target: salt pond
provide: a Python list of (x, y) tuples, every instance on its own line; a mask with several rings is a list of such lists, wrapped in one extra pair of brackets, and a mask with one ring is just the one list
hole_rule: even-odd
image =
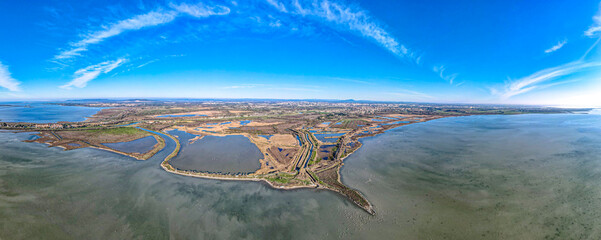
[(325, 133), (327, 134), (314, 134), (314, 135), (319, 141), (326, 142), (336, 142), (340, 136), (344, 135), (344, 133), (333, 133), (329, 134)]
[(153, 149), (154, 145), (157, 143), (156, 139), (152, 136), (148, 136), (142, 138), (127, 142), (111, 143), (104, 143), (103, 145), (110, 148), (123, 152), (128, 153), (144, 153), (148, 152)]
[(253, 172), (259, 169), (260, 165), (259, 161), (263, 156), (259, 149), (246, 137), (239, 135), (231, 135), (223, 137), (215, 136), (206, 136), (199, 140), (195, 140), (192, 144), (189, 140), (197, 136), (195, 135), (176, 130), (169, 132), (178, 137), (181, 145), (181, 149), (178, 155), (170, 161), (173, 167), (183, 170), (191, 170), (207, 172), (236, 173), (241, 172), (245, 173), (249, 172)]

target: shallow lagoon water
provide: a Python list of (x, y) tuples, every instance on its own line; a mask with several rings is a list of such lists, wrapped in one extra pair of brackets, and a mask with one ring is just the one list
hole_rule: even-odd
[(196, 136), (184, 132), (175, 130), (169, 132), (179, 137), (181, 145), (181, 149), (178, 155), (171, 160), (171, 164), (175, 167), (182, 170), (190, 170), (214, 172), (231, 173), (244, 172), (242, 173), (253, 172), (259, 169), (260, 165), (259, 161), (263, 156), (259, 149), (246, 137), (239, 135), (234, 135), (222, 137), (214, 136), (206, 136), (192, 143), (189, 140)]
[(148, 161), (138, 161), (112, 153), (93, 149), (66, 151), (41, 144), (20, 142), (29, 138), (29, 134), (0, 133), (0, 238), (5, 239), (250, 239), (514, 239), (574, 238), (600, 239), (601, 206), (601, 115), (523, 115), (519, 116), (483, 116), (448, 118), (408, 125), (363, 140), (364, 146), (347, 159), (342, 171), (342, 181), (359, 190), (374, 204), (377, 216), (370, 216), (333, 192), (308, 189), (291, 191), (275, 190), (263, 183), (209, 180), (170, 174), (159, 168), (160, 161), (175, 147), (173, 141), (167, 141), (167, 148)]
[(158, 143), (157, 142), (156, 139), (152, 136), (147, 136), (142, 138), (127, 142), (111, 143), (104, 143), (103, 145), (116, 150), (128, 153), (144, 153), (148, 152), (153, 149), (154, 145)]
[(325, 133), (323, 134), (314, 134), (314, 135), (319, 141), (326, 142), (330, 143), (335, 142), (339, 139), (335, 137), (339, 137), (345, 134), (343, 133)]
[(43, 123), (54, 123), (62, 121), (75, 122), (83, 121), (90, 117), (104, 108), (71, 106), (65, 106), (42, 103), (18, 103), (10, 104), (7, 106), (0, 107), (0, 122), (20, 122)]

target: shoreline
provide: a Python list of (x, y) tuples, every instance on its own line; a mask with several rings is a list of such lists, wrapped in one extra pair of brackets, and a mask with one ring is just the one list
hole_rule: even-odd
[[(344, 165), (344, 161), (364, 145), (359, 140), (363, 138), (377, 136), (393, 129), (417, 123), (421, 123), (446, 117), (438, 117), (431, 119), (418, 121), (386, 129), (371, 135), (357, 137), (356, 142), (360, 145), (340, 159), (340, 163), (332, 168), (336, 168), (337, 178), (338, 182), (358, 195), (367, 203), (366, 206), (363, 205), (344, 193), (342, 190), (320, 184), (311, 183), (311, 185), (301, 186), (280, 186), (273, 183), (266, 178), (257, 176), (247, 175), (243, 177), (239, 177), (222, 174), (207, 175), (209, 173), (191, 173), (176, 169), (168, 162), (174, 157), (178, 155), (181, 146), (179, 140), (163, 130), (162, 133), (164, 134), (176, 142), (176, 149), (162, 161), (160, 165), (163, 170), (170, 173), (188, 177), (192, 177), (216, 180), (225, 181), (241, 181), (264, 182), (274, 189), (283, 190), (306, 189), (321, 189), (336, 192), (352, 202), (358, 207), (369, 213), (371, 215), (375, 215), (374, 205), (359, 191), (344, 184), (341, 179), (342, 178), (340, 170)], [(242, 135), (251, 138), (246, 134), (234, 134), (237, 135)], [(330, 168), (319, 171), (322, 172), (331, 169)]]
[[(94, 145), (91, 143), (81, 140), (77, 141), (85, 143), (85, 145), (72, 148), (66, 147), (62, 144), (58, 144), (56, 145), (51, 142), (41, 142), (34, 140), (24, 140), (24, 142), (32, 142), (44, 144), (49, 147), (57, 147), (62, 149), (66, 151), (74, 150), (82, 148), (91, 148), (105, 151), (114, 153), (128, 157), (132, 158), (138, 161), (144, 161), (149, 159), (165, 148), (166, 144), (165, 139), (156, 133), (150, 132), (152, 137), (157, 141), (154, 145), (152, 149), (146, 152), (142, 153), (129, 153), (113, 149), (109, 147), (105, 146), (101, 143), (98, 145)], [(32, 135), (39, 136), (40, 132), (20, 131), (12, 131), (15, 132), (20, 132), (31, 133)], [(51, 133), (57, 138), (59, 138), (55, 133)], [(58, 139), (59, 142), (62, 139)]]
[[(170, 129), (174, 129), (172, 125), (155, 131), (141, 127), (134, 127), (152, 134), (157, 140), (158, 145), (149, 152), (140, 155), (127, 153), (102, 146), (97, 146), (88, 144), (88, 147), (111, 152), (133, 158), (139, 161), (148, 160), (167, 148), (167, 138), (171, 138), (176, 144), (175, 148), (165, 157), (160, 162), (160, 166), (164, 171), (182, 176), (208, 179), (220, 181), (241, 181), (264, 182), (272, 188), (279, 190), (312, 189), (330, 190), (338, 193), (358, 207), (372, 215), (375, 215), (374, 206), (360, 191), (345, 185), (342, 181), (342, 175), (341, 170), (345, 163), (344, 161), (355, 152), (363, 147), (362, 139), (370, 137), (374, 137), (393, 129), (417, 123), (422, 123), (443, 118), (452, 117), (465, 117), (474, 115), (436, 116), (424, 116), (417, 115), (412, 119), (408, 119), (408, 122), (391, 126), (385, 126), (386, 124), (377, 124), (377, 129), (366, 136), (360, 132), (368, 131), (374, 127), (365, 127), (356, 129), (352, 131), (347, 131), (347, 135), (336, 143), (347, 147), (341, 147), (337, 153), (334, 160), (333, 166), (321, 169), (315, 168), (312, 170), (319, 170), (314, 172), (308, 169), (302, 172), (296, 172), (292, 178), (286, 177), (287, 171), (282, 171), (267, 173), (260, 172), (261, 168), (249, 174), (241, 174), (237, 175), (203, 172), (198, 172), (176, 169), (168, 162), (178, 155), (181, 150), (181, 144), (178, 138), (167, 132)], [(261, 149), (253, 139), (249, 133), (240, 133), (226, 134), (228, 133), (219, 135), (241, 135), (246, 137), (254, 144)], [(262, 166), (267, 157), (266, 153), (262, 151), (264, 158), (259, 160)], [(59, 145), (56, 145), (66, 150), (72, 150)], [(355, 145), (345, 146), (349, 143), (355, 143)], [(396, 121), (403, 121), (400, 116)], [(287, 181), (277, 181), (282, 178)], [(46, 144), (52, 146), (51, 142)], [(319, 146), (324, 143), (319, 142)], [(140, 122), (136, 122), (131, 125), (139, 123)], [(300, 174), (300, 178), (296, 177)], [(308, 175), (309, 179), (305, 179)]]
[(183, 176), (200, 178), (207, 179), (227, 181), (244, 181), (261, 182), (265, 182), (271, 187), (275, 189), (287, 190), (300, 189), (310, 188), (319, 189), (328, 189), (326, 188), (321, 188), (317, 185), (297, 186), (279, 186), (275, 185), (266, 179), (258, 177), (226, 177), (226, 175), (218, 176), (210, 176), (191, 173), (185, 173), (172, 170), (169, 169), (162, 164), (161, 163), (161, 168), (167, 172)]
[[(213, 176), (204, 175), (207, 173), (190, 173), (184, 172), (180, 170), (175, 169), (169, 162), (172, 158), (176, 157), (181, 149), (181, 145), (178, 139), (163, 130), (162, 133), (172, 139), (176, 144), (176, 148), (168, 156), (164, 158), (160, 165), (162, 169), (167, 172), (183, 176), (194, 177), (208, 179), (230, 181), (249, 181), (258, 182), (262, 181), (265, 182), (272, 187), (276, 189), (282, 189), (286, 190), (290, 189), (311, 188), (317, 188), (317, 185), (301, 186), (279, 186), (275, 185), (266, 179), (258, 177), (237, 177), (225, 175)], [(245, 135), (243, 134), (237, 134), (240, 135)], [(249, 174), (245, 176), (250, 176)]]
[[(272, 188), (279, 190), (312, 189), (316, 189), (329, 190), (340, 194), (360, 208), (372, 215), (376, 215), (372, 204), (361, 192), (346, 185), (342, 181), (341, 170), (344, 165), (344, 161), (363, 146), (360, 140), (364, 138), (377, 136), (390, 130), (416, 123), (420, 123), (452, 116), (440, 116), (432, 118), (427, 118), (414, 121), (388, 128), (383, 126), (379, 126), (380, 129), (368, 135), (362, 135), (358, 133), (370, 129), (362, 128), (350, 133), (347, 141), (353, 142), (357, 145), (343, 152), (339, 157), (338, 162), (331, 167), (321, 169), (313, 174), (309, 173), (310, 177), (309, 181), (277, 184), (281, 182), (274, 182), (273, 178), (279, 178), (279, 174), (285, 172), (260, 173), (261, 168), (249, 174), (232, 175), (228, 174), (201, 172), (197, 172), (177, 169), (168, 162), (178, 155), (181, 150), (181, 144), (178, 138), (166, 132), (173, 127), (168, 127), (161, 130), (151, 130), (140, 127), (134, 127), (147, 132), (157, 139), (157, 146), (150, 151), (141, 155), (128, 153), (102, 146), (98, 146), (89, 144), (88, 147), (111, 152), (133, 158), (139, 161), (148, 160), (167, 147), (167, 138), (171, 138), (176, 145), (172, 152), (161, 161), (160, 165), (163, 170), (170, 173), (188, 177), (192, 177), (216, 180), (221, 181), (241, 181), (264, 182)], [(317, 177), (319, 173), (322, 173), (326, 171), (335, 172), (336, 178), (331, 182), (319, 180), (322, 176)], [(248, 133), (234, 133), (233, 135), (239, 135), (247, 137), (254, 144), (261, 149)], [(264, 158), (259, 160), (263, 167), (267, 155), (262, 151)], [(72, 150), (59, 145), (57, 145), (65, 150)], [(221, 134), (225, 136), (229, 134)], [(46, 143), (51, 146), (52, 144)]]

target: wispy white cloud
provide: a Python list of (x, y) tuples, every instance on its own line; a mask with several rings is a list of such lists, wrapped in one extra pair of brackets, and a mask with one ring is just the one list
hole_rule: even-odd
[(541, 89), (569, 82), (571, 81), (552, 82), (553, 80), (557, 80), (563, 77), (579, 72), (593, 69), (601, 66), (601, 62), (587, 62), (579, 60), (555, 67), (544, 69), (522, 78), (506, 83), (503, 89), (490, 88), (491, 94), (498, 96), (504, 100), (514, 96), (526, 93), (536, 89)]
[(585, 36), (592, 37), (599, 37), (601, 30), (601, 4), (600, 2), (599, 8), (600, 8), (594, 17), (593, 15), (593, 24), (584, 32)]
[(441, 66), (434, 66), (431, 70), (438, 74), (440, 78), (448, 82), (453, 85), (454, 81), (458, 75), (457, 73), (449, 74), (445, 75), (446, 67), (443, 65), (439, 65)]
[(193, 5), (183, 3), (178, 5), (174, 4), (170, 5), (171, 9), (167, 10), (158, 10), (138, 15), (132, 17), (106, 26), (102, 26), (102, 30), (93, 31), (87, 34), (79, 41), (70, 43), (70, 48), (64, 50), (54, 57), (55, 60), (67, 59), (72, 58), (77, 56), (81, 56), (81, 53), (87, 51), (90, 45), (97, 44), (107, 39), (121, 34), (125, 32), (139, 30), (145, 28), (157, 26), (171, 22), (183, 14), (197, 18), (206, 17), (213, 15), (224, 15), (229, 14), (230, 9), (224, 6), (208, 6), (201, 3)]
[(276, 0), (266, 0), (267, 2), (268, 3), (277, 9), (282, 12), (288, 12), (284, 4), (279, 2)]
[(20, 91), (20, 82), (15, 79), (11, 76), (11, 74), (8, 69), (8, 66), (5, 65), (0, 62), (0, 87), (6, 88), (10, 91)]
[(140, 68), (152, 63), (157, 62), (160, 60), (158, 59), (154, 59), (152, 60), (151, 60), (147, 62), (141, 64), (136, 67), (136, 68)]
[(81, 69), (77, 70), (74, 74), (74, 79), (68, 83), (60, 87), (66, 89), (70, 89), (73, 87), (81, 88), (86, 87), (88, 82), (97, 78), (101, 74), (105, 74), (110, 72), (124, 63), (128, 60), (123, 58), (112, 61), (107, 61)]
[(215, 15), (226, 15), (230, 13), (230, 9), (227, 7), (219, 5), (213, 6), (206, 5), (202, 3), (192, 5), (184, 3), (179, 4), (170, 4), (171, 8), (175, 9), (179, 13), (184, 13), (197, 18), (203, 17), (207, 17)]
[(545, 50), (544, 52), (547, 53), (551, 53), (556, 51), (562, 48), (567, 42), (567, 40), (562, 40), (564, 41), (560, 41), (555, 45), (550, 48)]
[(280, 20), (276, 20), (269, 23), (270, 28), (271, 27), (278, 28), (282, 26), (282, 24)]
[[(590, 51), (595, 48), (601, 39), (599, 38), (589, 48), (580, 59), (566, 64), (541, 70), (530, 75), (516, 80), (508, 80), (501, 89), (497, 88), (489, 88), (491, 94), (497, 96), (503, 100), (538, 89), (541, 89), (571, 82), (578, 81), (573, 79), (569, 79), (569, 76), (576, 73), (586, 71), (597, 68), (601, 66), (601, 61), (589, 61), (585, 60)], [(601, 37), (597, 35), (601, 32), (601, 8), (593, 18), (594, 22), (585, 33), (586, 36), (592, 37)], [(545, 51), (547, 53), (555, 51), (561, 48), (568, 41), (563, 41)], [(563, 79), (563, 81), (556, 81)]]
[(286, 3), (275, 0), (265, 0), (271, 5), (281, 12), (288, 13), (305, 17), (312, 17), (322, 21), (334, 24), (339, 27), (343, 27), (354, 32), (358, 33), (364, 37), (373, 40), (383, 47), (397, 56), (413, 58), (413, 54), (405, 46), (401, 44), (379, 24), (375, 22), (371, 16), (365, 11), (356, 7), (352, 7), (336, 2), (328, 0), (302, 1), (296, 0), (292, 0)]
[(148, 13), (135, 16), (131, 18), (123, 20), (108, 26), (104, 26), (102, 30), (92, 32), (88, 34), (82, 39), (76, 42), (69, 44), (73, 47), (63, 51), (56, 55), (54, 59), (66, 59), (81, 55), (81, 52), (87, 51), (89, 45), (96, 44), (101, 42), (108, 38), (116, 36), (124, 32), (132, 30), (138, 30), (147, 27), (155, 26), (167, 23), (172, 21), (175, 19), (177, 12), (173, 11), (153, 11)]

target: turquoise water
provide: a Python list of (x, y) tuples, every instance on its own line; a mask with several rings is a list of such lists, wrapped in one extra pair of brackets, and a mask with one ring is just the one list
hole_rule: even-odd
[(174, 149), (174, 143), (168, 139), (166, 149), (147, 161), (138, 161), (112, 153), (88, 148), (66, 151), (36, 143), (24, 143), (31, 135), (23, 133), (0, 132), (0, 239), (317, 239), (600, 239), (601, 217), (601, 115), (576, 115), (559, 115), (480, 116), (447, 118), (399, 127), (377, 136), (364, 139), (362, 148), (346, 159), (341, 172), (344, 183), (362, 192), (374, 205), (377, 215), (372, 217), (333, 192), (310, 189), (287, 191), (272, 189), (264, 183), (208, 180), (171, 174), (159, 168), (160, 161)]
[(6, 106), (0, 107), (0, 122), (20, 122), (43, 123), (54, 123), (62, 121), (75, 122), (83, 121), (90, 117), (104, 108), (69, 106), (65, 106), (42, 103), (5, 103), (10, 106)]

